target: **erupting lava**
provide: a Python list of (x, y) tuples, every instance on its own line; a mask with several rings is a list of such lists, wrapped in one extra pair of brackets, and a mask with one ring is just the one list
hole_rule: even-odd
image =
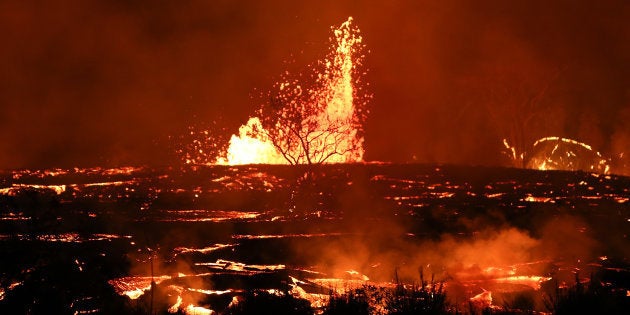
[(363, 73), (359, 70), (364, 56), (361, 53), (363, 46), (359, 29), (354, 26), (351, 17), (337, 28), (333, 28), (333, 35), (331, 39), (331, 49), (328, 55), (310, 68), (313, 73), (305, 77), (299, 74), (297, 80), (286, 77), (274, 85), (275, 92), (269, 93), (269, 101), (257, 111), (258, 117), (250, 117), (248, 122), (239, 128), (239, 134), (231, 137), (228, 150), (216, 159), (217, 164), (307, 164), (361, 162), (363, 157), (362, 123), (366, 114), (364, 108), (370, 95), (363, 95), (360, 86)]
[(516, 148), (509, 145), (506, 139), (503, 140), (504, 145), (509, 152), (510, 158), (515, 161), (519, 160), (524, 161), (523, 165), (527, 168), (541, 170), (560, 170), (577, 171), (577, 170), (607, 174), (610, 170), (609, 161), (603, 157), (599, 152), (593, 150), (590, 145), (570, 139), (558, 137), (544, 137), (534, 142), (531, 148), (531, 152), (526, 152), (516, 155)]
[(532, 152), (527, 163), (528, 168), (544, 170), (572, 170), (570, 171), (580, 170), (592, 172), (605, 173), (609, 173), (609, 166), (607, 160), (603, 158), (599, 152), (593, 150), (589, 145), (570, 139), (555, 137), (548, 137), (537, 140), (533, 145)]
[(230, 145), (227, 151), (227, 158), (218, 158), (218, 164), (236, 165), (249, 164), (287, 164), (287, 162), (278, 151), (269, 138), (258, 117), (251, 117), (246, 124), (239, 127), (239, 135), (233, 135), (230, 140)]

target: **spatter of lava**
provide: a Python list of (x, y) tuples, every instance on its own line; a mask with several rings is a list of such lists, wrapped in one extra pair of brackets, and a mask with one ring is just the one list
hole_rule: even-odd
[(239, 130), (238, 135), (232, 135), (226, 148), (217, 149), (217, 141), (208, 130), (199, 131), (191, 130), (194, 143), (182, 154), (186, 164), (224, 164), (228, 165), (251, 164), (303, 164), (359, 162), (363, 160), (363, 123), (367, 114), (366, 105), (371, 97), (362, 90), (364, 72), (360, 70), (364, 56), (362, 52), (364, 48), (360, 31), (353, 23), (351, 16), (338, 27), (332, 27), (331, 45), (327, 56), (307, 68), (311, 73), (290, 77), (288, 71), (267, 95), (278, 104), (264, 104)]
[(530, 152), (524, 152), (519, 155), (516, 154), (516, 149), (508, 144), (507, 139), (503, 141), (511, 159), (515, 161), (520, 160), (526, 168), (542, 170), (562, 170), (575, 171), (579, 170), (589, 172), (601, 173), (606, 174), (610, 172), (609, 160), (605, 159), (598, 151), (593, 150), (590, 145), (570, 139), (558, 137), (546, 137), (535, 141), (531, 148)]

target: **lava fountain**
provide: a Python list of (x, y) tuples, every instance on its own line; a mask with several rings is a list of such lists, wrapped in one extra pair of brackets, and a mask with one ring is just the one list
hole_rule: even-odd
[(524, 152), (518, 155), (515, 147), (509, 145), (506, 139), (502, 141), (508, 152), (508, 156), (517, 164), (518, 161), (524, 161), (523, 165), (527, 168), (541, 170), (556, 170), (579, 171), (593, 172), (607, 174), (610, 170), (609, 161), (603, 157), (599, 152), (594, 150), (590, 145), (571, 139), (556, 137), (544, 137), (534, 142), (530, 152)]
[(607, 160), (603, 158), (599, 152), (593, 150), (590, 145), (570, 139), (555, 137), (546, 137), (536, 141), (533, 146), (532, 152), (526, 165), (530, 168), (542, 170), (569, 170), (571, 171), (580, 170), (607, 174), (609, 171), (609, 166)]
[(215, 160), (217, 164), (237, 165), (242, 164), (310, 164), (359, 162), (363, 160), (363, 134), (362, 126), (367, 114), (365, 107), (370, 96), (362, 91), (362, 77), (366, 74), (360, 70), (364, 56), (362, 52), (364, 47), (359, 29), (352, 24), (354, 20), (350, 17), (337, 28), (332, 27), (331, 46), (327, 56), (313, 65), (308, 66), (310, 73), (291, 77), (288, 71), (274, 86), (267, 99), (257, 112), (257, 116), (250, 117), (247, 123), (241, 126), (238, 134), (231, 137), (228, 149)]

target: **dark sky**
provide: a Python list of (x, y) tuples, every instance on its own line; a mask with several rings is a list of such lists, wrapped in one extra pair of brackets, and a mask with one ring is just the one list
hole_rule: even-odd
[(503, 163), (500, 151), (503, 137), (523, 146), (540, 137), (554, 135), (582, 140), (609, 154), (622, 152), (630, 141), (630, 27), (630, 2), (626, 1), (287, 1), (75, 1), (0, 1), (0, 32), (3, 42), (0, 52), (0, 169), (22, 167), (159, 164), (172, 164), (171, 149), (163, 139), (184, 132), (187, 126), (213, 122), (236, 131), (258, 105), (251, 99), (256, 90), (267, 90), (287, 67), (286, 61), (295, 60), (294, 67), (305, 66), (326, 52), (331, 25), (338, 25), (352, 15), (370, 52), (366, 59), (373, 98), (366, 127), (366, 160), (490, 164)]

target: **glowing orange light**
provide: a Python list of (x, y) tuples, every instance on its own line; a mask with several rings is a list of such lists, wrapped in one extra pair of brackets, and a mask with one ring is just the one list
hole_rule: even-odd
[(227, 151), (226, 158), (218, 158), (218, 164), (238, 165), (247, 164), (288, 164), (287, 160), (283, 158), (265, 134), (265, 131), (258, 117), (251, 117), (246, 124), (240, 127), (238, 136), (233, 135), (230, 140), (230, 145)]
[(231, 137), (228, 150), (223, 157), (217, 158), (217, 163), (230, 165), (249, 164), (277, 164), (342, 163), (362, 161), (364, 151), (362, 145), (363, 140), (359, 135), (355, 104), (355, 84), (357, 80), (353, 76), (362, 56), (356, 56), (362, 41), (358, 28), (352, 26), (352, 17), (333, 31), (331, 54), (319, 64), (324, 68), (317, 74), (315, 87), (311, 89), (303, 88), (299, 82), (289, 80), (278, 84), (278, 99), (289, 105), (288, 111), (277, 113), (285, 118), (297, 114), (300, 124), (296, 127), (286, 126), (279, 123), (272, 127), (275, 134), (282, 138), (298, 137), (289, 143), (279, 144), (270, 139), (259, 117), (250, 117), (247, 123), (239, 128), (239, 134)]
[(178, 295), (176, 303), (170, 307), (169, 308), (167, 311), (170, 313), (174, 313), (178, 312), (179, 309), (183, 301), (182, 297)]
[(503, 143), (509, 157), (512, 161), (514, 165), (520, 165), (525, 161), (525, 167), (532, 169), (543, 170), (566, 170), (573, 171), (577, 170), (607, 174), (610, 170), (609, 161), (596, 151), (589, 145), (575, 140), (558, 137), (544, 137), (534, 142), (531, 148), (531, 152), (524, 152), (517, 155), (517, 148), (510, 145), (506, 139), (503, 139)]
[(165, 280), (171, 279), (171, 276), (163, 276), (154, 277), (146, 276), (132, 276), (115, 279), (108, 281), (108, 282), (114, 289), (119, 295), (124, 295), (133, 300), (138, 298), (143, 295), (145, 291), (151, 289), (151, 282), (153, 281), (157, 284)]
[[(535, 149), (541, 145), (543, 149), (531, 155), (527, 165), (529, 168), (543, 170), (580, 170), (607, 174), (609, 171), (608, 161), (602, 157), (600, 153), (593, 150), (591, 146), (587, 144), (570, 139), (555, 137), (546, 137), (538, 140), (533, 144), (532, 148)], [(549, 150), (551, 144), (553, 148)]]

